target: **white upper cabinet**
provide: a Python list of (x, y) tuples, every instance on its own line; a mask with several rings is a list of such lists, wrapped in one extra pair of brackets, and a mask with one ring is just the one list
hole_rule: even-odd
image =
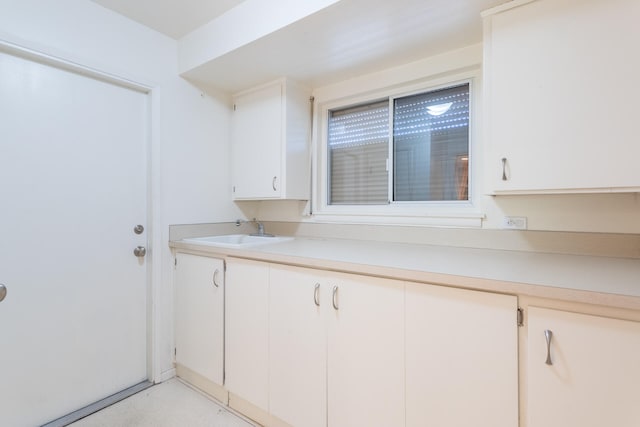
[(308, 200), (310, 188), (310, 91), (287, 79), (282, 79), (275, 82), (234, 95), (234, 103), (232, 145), (232, 195), (234, 200), (253, 200), (276, 199)]
[(542, 193), (617, 192), (640, 192), (640, 142), (637, 129), (640, 93), (637, 77), (640, 73), (640, 54), (637, 46), (640, 35), (640, 3), (636, 0), (539, 0), (535, 1), (516, 1), (485, 12), (485, 66), (487, 172), (490, 191), (496, 194)]

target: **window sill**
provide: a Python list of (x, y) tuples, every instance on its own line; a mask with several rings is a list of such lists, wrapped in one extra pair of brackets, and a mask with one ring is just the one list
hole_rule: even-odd
[(433, 227), (472, 228), (482, 228), (482, 222), (485, 217), (483, 213), (476, 211), (431, 213), (427, 214), (415, 214), (409, 213), (405, 214), (391, 213), (387, 214), (381, 213), (345, 212), (331, 212), (319, 211), (312, 214), (310, 218), (313, 222), (324, 223), (355, 224), (374, 225), (422, 226)]

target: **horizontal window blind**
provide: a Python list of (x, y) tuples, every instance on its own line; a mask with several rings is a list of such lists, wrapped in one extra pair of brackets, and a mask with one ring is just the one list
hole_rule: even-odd
[[(347, 205), (386, 204), (391, 200), (400, 202), (468, 200), (469, 152), (469, 84), (463, 84), (444, 89), (393, 99), (393, 126), (391, 131), (389, 127), (389, 100), (377, 101), (357, 106), (329, 111), (327, 148), (328, 152), (328, 182), (327, 203), (333, 205)], [(392, 193), (389, 188), (389, 140), (393, 143)]]
[(389, 199), (387, 166), (389, 133), (389, 105), (387, 100), (329, 112), (328, 137), (329, 179), (328, 204), (387, 204)]
[(394, 99), (393, 133), (394, 175), (393, 200), (398, 201), (437, 201), (468, 200), (469, 108), (469, 85), (465, 84), (436, 91)]

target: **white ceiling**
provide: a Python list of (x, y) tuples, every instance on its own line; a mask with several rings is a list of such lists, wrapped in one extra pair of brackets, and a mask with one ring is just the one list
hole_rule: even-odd
[(241, 3), (244, 0), (92, 0), (92, 1), (173, 38), (178, 39), (222, 14)]
[[(233, 92), (286, 75), (314, 87), (324, 85), (417, 60), (477, 43), (482, 42), (482, 26), (481, 11), (497, 6), (508, 0), (342, 0), (320, 11), (271, 34), (181, 74), (193, 81)], [(179, 38), (241, 3), (243, 0), (91, 0), (172, 37)]]

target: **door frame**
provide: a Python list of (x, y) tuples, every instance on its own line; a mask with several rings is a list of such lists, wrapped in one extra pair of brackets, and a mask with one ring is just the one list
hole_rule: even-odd
[(162, 237), (161, 206), (160, 132), (160, 89), (155, 85), (143, 83), (72, 60), (65, 59), (59, 53), (51, 54), (44, 52), (42, 46), (30, 47), (23, 39), (18, 44), (7, 40), (0, 33), (0, 52), (38, 63), (46, 65), (128, 89), (139, 92), (147, 96), (147, 107), (145, 148), (146, 152), (147, 198), (147, 244), (146, 267), (147, 311), (146, 315), (147, 329), (146, 345), (147, 351), (147, 379), (153, 383), (162, 382), (172, 377), (174, 369), (163, 374), (159, 357), (162, 343), (162, 332), (159, 328), (161, 314), (159, 307), (162, 271)]

